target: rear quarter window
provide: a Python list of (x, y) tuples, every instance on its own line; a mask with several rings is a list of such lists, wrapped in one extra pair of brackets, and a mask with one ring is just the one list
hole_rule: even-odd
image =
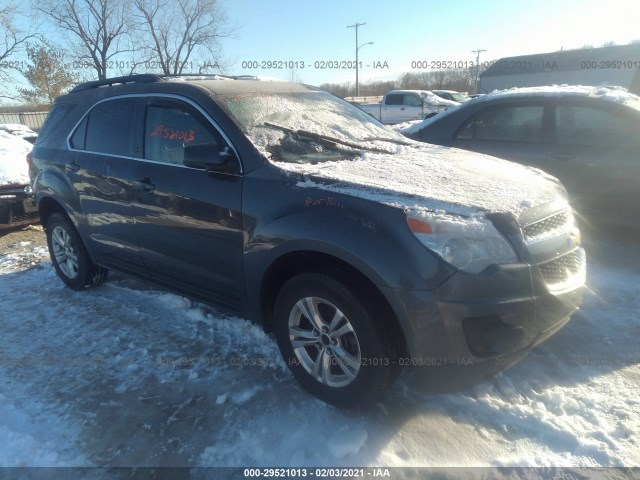
[(36, 146), (47, 147), (60, 146), (64, 145), (64, 141), (72, 125), (69, 120), (72, 114), (78, 105), (71, 103), (64, 103), (60, 104), (54, 104), (47, 116), (36, 141)]

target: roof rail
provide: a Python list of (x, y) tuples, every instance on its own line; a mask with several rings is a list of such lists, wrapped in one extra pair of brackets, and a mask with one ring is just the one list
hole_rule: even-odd
[(160, 77), (165, 78), (195, 77), (200, 78), (207, 77), (212, 79), (221, 78), (233, 80), (257, 80), (258, 77), (251, 75), (230, 75), (214, 73), (182, 73), (180, 74), (159, 74)]
[(135, 74), (133, 75), (109, 78), (103, 80), (91, 81), (82, 83), (73, 88), (70, 93), (82, 91), (97, 88), (104, 86), (111, 86), (115, 84), (138, 83), (150, 83), (163, 81), (163, 77), (155, 74)]

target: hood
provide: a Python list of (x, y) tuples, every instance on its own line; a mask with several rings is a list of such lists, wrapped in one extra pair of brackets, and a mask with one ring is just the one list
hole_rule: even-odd
[(510, 212), (518, 216), (525, 210), (555, 202), (566, 206), (566, 192), (557, 180), (540, 170), (485, 155), (448, 147), (423, 144), (417, 146), (397, 146), (395, 154), (365, 153), (354, 160), (335, 161), (308, 165), (274, 162), (276, 166), (302, 175), (303, 180), (298, 183), (298, 187), (313, 187), (347, 194), (401, 208), (424, 209), (462, 215), (471, 215), (484, 212)]

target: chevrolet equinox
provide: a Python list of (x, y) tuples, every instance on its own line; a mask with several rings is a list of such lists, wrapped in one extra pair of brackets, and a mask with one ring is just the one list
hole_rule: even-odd
[(109, 269), (135, 276), (258, 322), (275, 335), (284, 360), (302, 386), (322, 400), (344, 408), (373, 401), (389, 386), (401, 367), (408, 366), (429, 385), (438, 387), (479, 378), (508, 366), (563, 326), (580, 304), (585, 277), (585, 257), (564, 188), (557, 180), (541, 171), (483, 155), (415, 142), (395, 133), (355, 107), (317, 88), (295, 84), (215, 76), (167, 77), (145, 74), (84, 83), (56, 100), (29, 158), (33, 190), (55, 270), (65, 284), (76, 291), (100, 285)]

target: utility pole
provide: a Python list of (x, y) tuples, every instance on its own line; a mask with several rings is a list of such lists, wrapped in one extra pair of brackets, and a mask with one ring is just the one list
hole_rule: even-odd
[(479, 90), (479, 80), (480, 66), (479, 61), (480, 53), (485, 52), (487, 51), (484, 49), (479, 49), (477, 50), (472, 51), (472, 53), (476, 53), (476, 69), (475, 88), (475, 92), (473, 93), (480, 93)]
[(366, 25), (366, 22), (362, 23), (357, 23), (356, 21), (355, 25), (347, 26), (347, 28), (355, 28), (356, 36), (356, 47), (355, 51), (356, 65), (356, 75), (355, 92), (355, 96), (358, 97), (359, 95), (359, 67), (358, 52), (361, 47), (368, 45), (373, 44), (373, 42), (368, 42), (362, 45), (358, 45), (358, 28), (361, 26)]

